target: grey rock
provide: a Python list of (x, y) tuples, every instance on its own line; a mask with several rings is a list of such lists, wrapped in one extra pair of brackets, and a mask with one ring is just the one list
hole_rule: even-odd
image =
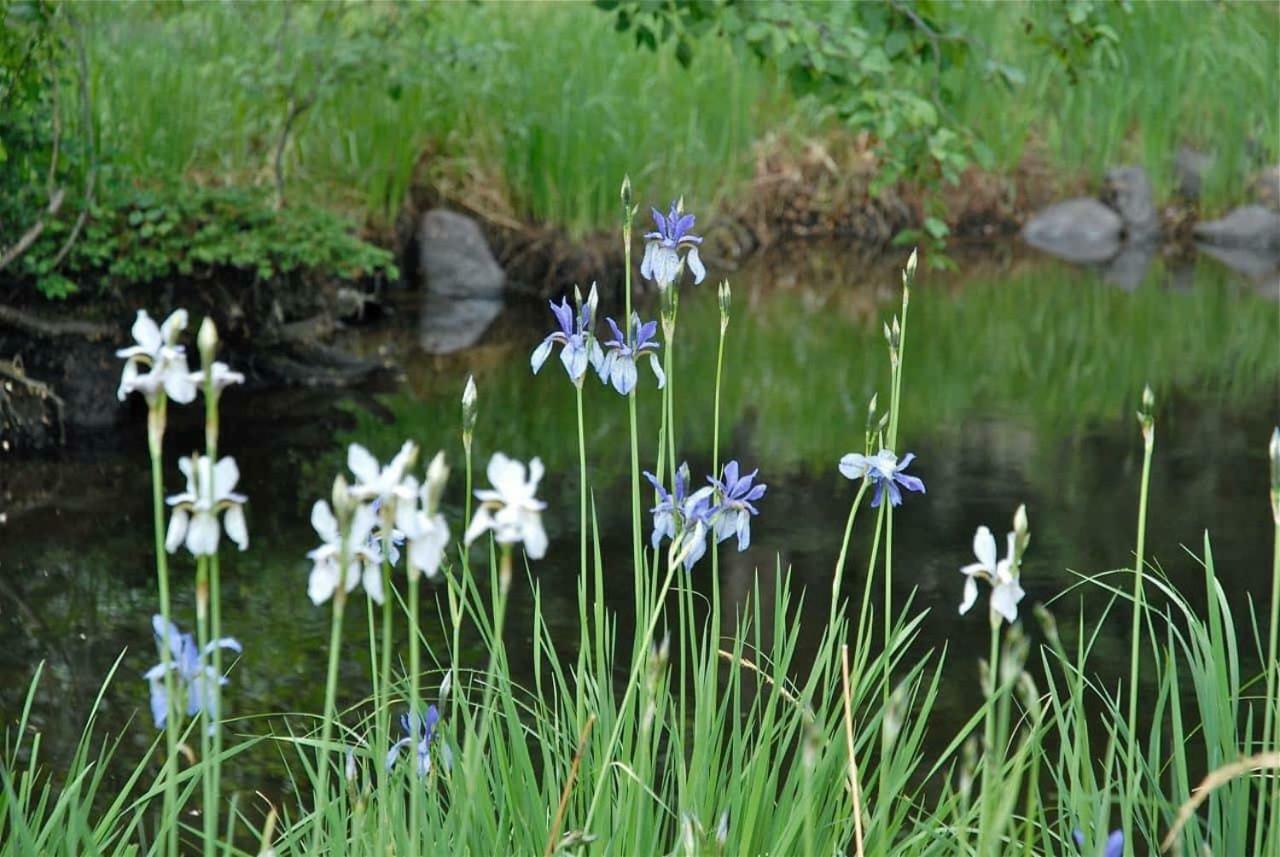
[(471, 347), (479, 340), (504, 307), (502, 301), (483, 298), (468, 299), (445, 296), (429, 291), (424, 295), (419, 324), (419, 344), (426, 352), (434, 354), (448, 354)]
[(470, 218), (452, 211), (435, 209), (423, 213), (418, 229), (419, 267), (425, 278), (426, 289), (434, 295), (470, 299), (483, 298), (496, 299), (501, 297), (506, 280), (505, 273), (496, 260), (478, 225)]
[(1220, 247), (1259, 250), (1280, 250), (1280, 214), (1258, 205), (1250, 205), (1235, 209), (1221, 219), (1197, 224), (1193, 230), (1196, 238), (1206, 243)]
[(1125, 166), (1111, 169), (1106, 173), (1106, 198), (1119, 213), (1124, 225), (1126, 240), (1134, 242), (1152, 240), (1158, 236), (1160, 225), (1151, 184), (1145, 170), (1139, 166)]
[(1189, 200), (1198, 200), (1202, 192), (1204, 177), (1212, 168), (1215, 156), (1184, 146), (1177, 151), (1175, 158), (1175, 170), (1179, 195)]
[(1023, 228), (1022, 234), (1025, 241), (1033, 246), (1071, 262), (1082, 263), (1102, 262), (1117, 254), (1124, 225), (1116, 211), (1094, 198), (1074, 198), (1050, 206), (1034, 215)]

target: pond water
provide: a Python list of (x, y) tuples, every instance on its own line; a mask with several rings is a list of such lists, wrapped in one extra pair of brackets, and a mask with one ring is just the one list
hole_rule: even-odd
[[(977, 661), (988, 645), (983, 611), (956, 614), (974, 529), (983, 523), (1002, 533), (1018, 503), (1027, 503), (1033, 535), (1023, 574), (1029, 604), (1053, 599), (1085, 573), (1131, 564), (1143, 444), (1133, 414), (1145, 382), (1159, 400), (1148, 554), (1186, 592), (1203, 592), (1199, 554), (1207, 528), (1230, 604), (1239, 612), (1268, 599), (1271, 538), (1265, 443), (1280, 417), (1280, 318), (1274, 284), (1258, 289), (1207, 259), (1176, 279), (1157, 266), (1142, 288), (1127, 292), (1061, 263), (997, 252), (965, 262), (957, 275), (921, 274), (911, 302), (900, 434), (929, 493), (911, 496), (895, 519), (897, 599), (931, 610), (920, 646), (948, 644), (950, 663), (937, 716), (958, 721), (973, 708)], [(458, 356), (432, 357), (416, 348), (415, 295), (405, 295), (392, 322), (351, 334), (350, 348), (394, 357), (405, 369), (402, 381), (362, 391), (227, 392), (221, 448), (238, 459), (249, 503), (250, 551), (224, 557), (224, 628), (246, 648), (226, 694), (234, 731), (262, 733), (282, 725), (262, 715), (321, 711), (329, 612), (306, 599), (311, 507), (343, 466), (345, 443), (359, 440), (384, 457), (410, 437), (429, 455), (443, 447), (455, 468), (444, 507), (457, 536), (463, 500), (458, 397), (470, 372), (480, 388), (477, 473), (493, 451), (544, 459), (549, 552), (532, 567), (557, 639), (576, 645), (577, 453), (572, 390), (555, 359), (534, 378), (527, 355), (553, 321), (543, 306), (510, 307), (480, 346)], [(880, 325), (899, 307), (897, 260), (868, 261), (833, 248), (802, 245), (761, 257), (729, 275), (734, 291), (722, 399), (722, 457), (736, 457), (769, 485), (748, 553), (721, 552), (722, 591), (731, 604), (744, 597), (758, 568), (767, 581), (776, 567), (807, 591), (815, 619), (800, 615), (802, 649), (817, 642), (853, 486), (835, 470), (842, 453), (861, 450), (867, 402), (878, 391), (886, 402), (888, 366)], [(157, 659), (147, 620), (156, 607), (144, 420), (135, 408), (127, 428), (89, 437), (57, 459), (3, 463), (0, 484), (0, 715), (8, 728), (17, 722), (36, 663), (46, 667), (31, 719), (55, 760), (74, 744), (105, 675), (120, 657), (119, 672), (102, 699), (100, 721), (111, 733), (124, 732), (119, 764), (131, 766), (154, 737), (141, 674)], [(630, 518), (625, 401), (593, 382), (585, 398), (590, 472), (611, 588), (609, 600), (629, 634)], [(717, 313), (714, 286), (685, 291), (676, 342), (678, 443), (695, 473), (710, 470)], [(365, 695), (368, 683), (362, 621), (352, 621), (340, 687), (348, 702)], [(176, 457), (201, 446), (199, 413), (175, 413), (167, 443), (169, 492), (179, 490)], [(279, 755), (268, 750), (245, 757), (229, 774), (232, 784), (251, 789), (279, 779)], [(194, 627), (193, 564), (184, 554), (172, 561), (175, 617), (186, 630)], [(658, 400), (646, 366), (641, 371), (641, 460), (653, 469)], [(1099, 669), (1126, 664), (1128, 615), (1120, 607), (1098, 647)], [(529, 587), (517, 585), (508, 625), (513, 665), (528, 646)], [(870, 527), (865, 517), (846, 576), (847, 595), (860, 593)], [(1053, 605), (1061, 620), (1106, 604), (1103, 594), (1086, 588)], [(428, 664), (445, 657), (444, 627), (427, 620)], [(702, 563), (690, 582), (703, 589), (711, 566)], [(616, 316), (619, 296), (603, 296), (602, 313)], [(427, 586), (424, 598), (433, 603), (444, 591)], [(643, 315), (656, 316), (654, 301), (641, 302)]]

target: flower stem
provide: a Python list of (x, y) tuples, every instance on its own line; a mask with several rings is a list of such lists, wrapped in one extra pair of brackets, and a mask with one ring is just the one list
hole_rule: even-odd
[[(214, 644), (212, 654), (215, 679), (208, 690), (212, 698), (210, 705), (206, 708), (207, 731), (212, 733), (212, 761), (207, 751), (203, 755), (206, 774), (205, 786), (204, 829), (205, 854), (209, 857), (214, 853), (213, 844), (216, 840), (221, 787), (222, 719), (221, 693), (222, 663), (222, 647)], [(204, 365), (205, 428), (206, 454), (211, 464), (216, 467), (219, 436), (219, 397), (213, 381), (212, 365)], [(208, 640), (221, 640), (220, 577), (219, 556), (216, 552), (207, 558), (209, 613), (211, 626)], [(200, 567), (197, 571), (197, 604), (199, 609), (200, 585)]]
[(1133, 821), (1132, 816), (1136, 794), (1137, 758), (1140, 744), (1136, 730), (1138, 689), (1140, 628), (1144, 606), (1144, 591), (1143, 586), (1145, 537), (1151, 463), (1154, 445), (1154, 422), (1143, 425), (1144, 445), (1144, 456), (1140, 489), (1135, 567), (1132, 599), (1133, 605), (1130, 645), (1129, 693), (1127, 719), (1128, 746), (1126, 756), (1126, 777), (1122, 805), (1123, 832), (1126, 842), (1132, 842)]
[(978, 854), (993, 853), (987, 845), (991, 832), (989, 828), (993, 821), (990, 813), (1002, 794), (997, 778), (999, 762), (996, 751), (996, 720), (997, 714), (996, 699), (1001, 621), (1000, 615), (991, 612), (990, 617), (990, 643), (987, 680), (984, 690), (987, 698), (987, 708), (984, 723), (984, 754), (980, 821), (978, 833)]
[[(420, 719), (416, 723), (424, 724), (426, 711), (420, 704), (420, 651), (419, 628), (419, 572), (410, 566), (408, 578), (409, 618), (409, 636), (410, 710), (417, 713)], [(415, 785), (410, 789), (409, 854), (419, 853), (419, 825), (420, 789)]]
[[(201, 700), (203, 721), (199, 724), (201, 769), (203, 796), (202, 823), (202, 844), (203, 854), (210, 857), (215, 853), (217, 822), (217, 799), (213, 780), (214, 766), (211, 757), (211, 730), (216, 719), (212, 714), (216, 710), (211, 696), (218, 683), (217, 678), (213, 682), (205, 681), (201, 682), (201, 692), (207, 697)], [(197, 644), (202, 660), (209, 644), (209, 605), (208, 556), (197, 556), (196, 589)]]
[(829, 628), (834, 626), (847, 553), (857, 512), (867, 489), (867, 480), (862, 479), (858, 491), (851, 505), (838, 558), (833, 576), (830, 612), (828, 623)]
[(168, 826), (166, 830), (167, 853), (176, 854), (178, 849), (177, 800), (176, 790), (178, 726), (172, 663), (171, 642), (168, 638), (171, 621), (171, 610), (165, 537), (162, 461), (167, 399), (162, 395), (149, 407), (148, 424), (148, 436), (151, 470), (154, 534), (158, 591), (161, 615), (164, 621), (164, 637), (161, 641), (161, 659), (164, 670), (164, 681), (167, 700), (165, 782), (163, 805), (163, 819)]
[[(1261, 743), (1261, 750), (1280, 751), (1280, 701), (1277, 697), (1277, 684), (1280, 680), (1280, 664), (1277, 660), (1278, 635), (1280, 635), (1280, 482), (1273, 481), (1271, 497), (1274, 526), (1272, 580), (1267, 660), (1264, 665), (1266, 672), (1266, 691), (1264, 697), (1264, 721)], [(1280, 812), (1280, 786), (1273, 778), (1260, 780), (1255, 816), (1255, 834), (1253, 854), (1267, 853), (1263, 848), (1264, 829), (1273, 834), (1280, 820), (1276, 814)], [(1265, 823), (1267, 792), (1271, 793), (1271, 824)], [(1280, 464), (1272, 460), (1273, 480), (1280, 474)], [(1277, 452), (1273, 445), (1272, 454)], [(1280, 432), (1273, 436), (1280, 437)]]
[[(322, 735), (318, 753), (318, 768), (319, 778), (315, 802), (312, 853), (319, 853), (325, 818), (328, 809), (329, 747), (336, 719), (336, 687), (343, 618), (346, 596), (345, 587), (340, 584), (334, 591), (323, 721)], [(340, 568), (346, 569), (347, 560), (344, 536)]]

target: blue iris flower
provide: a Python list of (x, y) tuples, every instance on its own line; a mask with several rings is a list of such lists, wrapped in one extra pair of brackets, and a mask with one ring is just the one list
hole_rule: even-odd
[[(203, 711), (209, 721), (218, 719), (213, 684), (225, 685), (229, 682), (225, 676), (219, 676), (208, 658), (216, 648), (230, 649), (238, 653), (242, 652), (241, 644), (233, 638), (227, 637), (212, 641), (200, 651), (192, 634), (183, 634), (173, 622), (166, 623), (161, 615), (152, 616), (153, 629), (158, 646), (165, 646), (166, 636), (171, 657), (167, 669), (175, 672), (180, 687), (185, 689), (187, 697), (186, 715), (192, 716)], [(150, 682), (150, 704), (156, 728), (161, 729), (165, 727), (170, 706), (164, 679), (167, 666), (162, 662), (149, 669), (143, 676)]]
[(651, 545), (656, 549), (664, 537), (670, 539), (676, 547), (676, 556), (683, 556), (684, 567), (688, 572), (706, 552), (706, 534), (714, 528), (712, 521), (717, 508), (713, 503), (713, 488), (705, 487), (689, 493), (690, 473), (687, 463), (682, 463), (676, 474), (672, 493), (668, 492), (651, 472), (643, 475), (652, 483), (659, 495), (659, 503), (651, 510), (655, 520)]
[(637, 313), (632, 313), (629, 339), (624, 335), (611, 317), (606, 319), (615, 337), (605, 343), (607, 350), (603, 360), (597, 369), (602, 380), (611, 384), (621, 395), (628, 395), (634, 390), (637, 380), (636, 360), (647, 355), (659, 389), (665, 385), (665, 376), (656, 354), (660, 344), (656, 341), (657, 321), (642, 323)]
[(896, 507), (902, 504), (902, 495), (899, 486), (913, 492), (925, 493), (924, 483), (918, 477), (907, 475), (903, 471), (915, 458), (914, 453), (908, 453), (899, 460), (891, 450), (882, 449), (874, 456), (851, 453), (843, 456), (839, 465), (840, 472), (847, 478), (853, 480), (864, 478), (871, 480), (875, 489), (871, 505), (874, 509), (880, 505), (887, 490), (892, 506)]
[[(1111, 832), (1107, 839), (1101, 857), (1123, 857), (1124, 851), (1124, 836), (1122, 831), (1116, 830)], [(1078, 828), (1073, 831), (1072, 836), (1078, 848), (1083, 849), (1086, 844), (1086, 838), (1083, 831)]]
[[(418, 776), (424, 777), (429, 774), (432, 764), (430, 745), (434, 737), (439, 719), (439, 713), (436, 705), (430, 705), (423, 716), (412, 710), (401, 716), (401, 723), (405, 736), (393, 745), (387, 755), (385, 765), (388, 771), (393, 767), (403, 749), (416, 743), (417, 763), (416, 769)], [(446, 745), (441, 744), (442, 758), (447, 769), (451, 762), (451, 756)]]
[(714, 524), (715, 539), (718, 544), (736, 534), (738, 539), (738, 551), (745, 551), (750, 543), (750, 518), (759, 514), (753, 503), (763, 497), (766, 491), (766, 484), (753, 484), (753, 480), (758, 473), (758, 469), (739, 477), (740, 466), (735, 459), (725, 464), (721, 479), (707, 478), (720, 500), (716, 512)]
[(590, 297), (580, 307), (576, 318), (566, 296), (558, 306), (554, 301), (549, 304), (561, 329), (547, 336), (531, 354), (531, 369), (536, 375), (551, 353), (554, 343), (562, 345), (561, 360), (571, 380), (580, 386), (589, 365), (600, 371), (604, 358), (602, 349), (591, 332), (596, 296), (594, 285)]
[(691, 233), (696, 219), (693, 214), (683, 214), (679, 201), (673, 201), (666, 217), (655, 208), (651, 212), (657, 230), (645, 234), (646, 247), (641, 266), (642, 276), (657, 283), (662, 288), (671, 285), (679, 274), (681, 263), (680, 251), (685, 251), (683, 262), (693, 274), (695, 283), (700, 283), (705, 277), (706, 271), (700, 259), (698, 247), (704, 239)]

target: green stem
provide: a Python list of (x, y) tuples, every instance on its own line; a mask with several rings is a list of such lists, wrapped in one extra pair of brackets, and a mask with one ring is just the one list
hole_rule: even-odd
[(164, 768), (165, 784), (163, 804), (163, 819), (166, 824), (167, 854), (177, 854), (178, 840), (176, 779), (178, 774), (177, 761), (178, 727), (171, 650), (171, 642), (168, 638), (168, 630), (171, 626), (171, 608), (165, 535), (162, 463), (163, 451), (163, 437), (166, 419), (167, 401), (162, 395), (149, 409), (148, 424), (148, 436), (151, 467), (154, 536), (160, 613), (164, 621), (165, 639), (161, 640), (161, 661), (164, 668), (164, 682), (168, 704), (166, 719), (166, 759)]
[(1137, 531), (1136, 560), (1134, 569), (1133, 602), (1131, 629), (1128, 712), (1127, 713), (1128, 747), (1126, 755), (1126, 776), (1122, 807), (1123, 832), (1127, 842), (1132, 842), (1133, 821), (1132, 817), (1137, 785), (1137, 759), (1140, 743), (1137, 737), (1136, 726), (1138, 694), (1140, 628), (1144, 606), (1143, 580), (1145, 537), (1151, 463), (1154, 444), (1154, 426), (1144, 427), (1144, 456), (1140, 492)]
[(978, 855), (985, 855), (993, 852), (989, 844), (992, 807), (999, 802), (1002, 791), (997, 780), (999, 763), (996, 750), (996, 698), (1001, 620), (998, 614), (990, 613), (991, 633), (986, 687), (987, 709), (984, 724), (984, 754), (980, 821), (978, 835), (979, 840)]
[[(390, 729), (392, 700), (393, 698), (391, 677), (394, 593), (392, 587), (389, 553), (391, 542), (391, 531), (394, 519), (389, 502), (384, 506), (383, 543), (381, 570), (383, 593), (381, 624), (380, 695), (375, 696), (377, 746), (383, 748), (389, 747), (393, 740)], [(384, 843), (389, 821), (388, 777), (379, 777), (380, 806), (384, 823), (378, 825), (378, 853), (385, 853)]]
[[(204, 760), (207, 777), (205, 781), (204, 836), (206, 856), (214, 853), (213, 843), (216, 835), (221, 788), (221, 759), (223, 744), (222, 726), (221, 681), (223, 670), (221, 646), (214, 645), (212, 655), (214, 672), (218, 679), (213, 682), (209, 690), (212, 697), (211, 709), (216, 715), (209, 721), (209, 728), (212, 732), (212, 761), (206, 753)], [(204, 371), (205, 427), (206, 453), (212, 467), (216, 467), (220, 425), (218, 392), (214, 385), (211, 365), (205, 365)], [(208, 557), (208, 591), (211, 625), (209, 640), (221, 640), (220, 577), (220, 564), (217, 552)], [(198, 578), (197, 585), (197, 597), (199, 605), (200, 587)]]
[[(420, 575), (416, 569), (410, 568), (408, 586), (410, 635), (409, 652), (410, 687), (410, 710), (417, 713), (419, 718), (425, 717), (425, 708), (420, 705), (420, 651), (419, 628), (419, 579)], [(410, 787), (409, 853), (414, 854), (419, 853), (419, 824), (420, 790), (416, 783)], [(425, 721), (418, 719), (420, 724)]]
[[(326, 684), (322, 735), (318, 753), (318, 782), (311, 849), (313, 853), (320, 853), (325, 817), (328, 808), (329, 748), (336, 719), (336, 689), (343, 616), (346, 597), (345, 587), (340, 582), (334, 593)], [(340, 568), (346, 569), (347, 560), (344, 537)]]
[[(211, 760), (211, 741), (210, 728), (217, 719), (210, 716), (213, 709), (213, 700), (202, 700), (203, 714), (199, 724), (201, 772), (203, 793), (202, 824), (202, 850), (206, 857), (211, 857), (215, 852), (217, 829), (217, 800), (214, 790), (213, 774), (214, 766)], [(209, 631), (209, 608), (208, 556), (197, 556), (196, 585), (197, 646), (202, 657), (210, 640)], [(202, 692), (209, 695), (211, 683), (205, 682), (202, 686)]]
[(857, 512), (867, 489), (867, 481), (863, 478), (849, 512), (840, 551), (833, 576), (830, 611), (828, 623), (829, 628), (835, 625), (837, 609), (849, 544)]
[[(1264, 699), (1264, 722), (1259, 752), (1280, 750), (1280, 701), (1277, 697), (1277, 685), (1280, 681), (1280, 664), (1277, 660), (1278, 636), (1280, 632), (1280, 495), (1272, 494), (1274, 525), (1272, 583), (1268, 640), (1268, 654), (1265, 662), (1266, 688)], [(1254, 854), (1263, 854), (1263, 830), (1274, 834), (1280, 821), (1280, 783), (1273, 778), (1261, 778), (1259, 787), (1255, 815)], [(1270, 824), (1266, 823), (1266, 799), (1269, 791), (1272, 799)]]

